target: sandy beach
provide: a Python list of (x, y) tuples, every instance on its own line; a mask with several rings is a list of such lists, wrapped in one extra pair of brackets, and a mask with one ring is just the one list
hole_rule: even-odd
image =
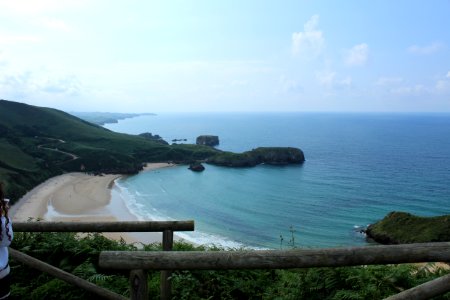
[[(112, 190), (116, 179), (122, 176), (118, 174), (112, 174), (95, 176), (82, 173), (69, 173), (51, 178), (36, 187), (30, 191), (15, 204), (11, 207), (10, 214), (14, 222), (26, 221), (32, 218), (50, 221), (89, 222), (96, 221), (135, 221), (138, 219), (129, 211), (121, 197), (112, 197)], [(105, 233), (105, 236), (115, 239), (124, 238), (127, 242), (132, 243), (138, 242), (145, 243), (161, 242), (161, 233)], [(173, 164), (163, 163), (152, 163), (145, 166), (144, 171), (148, 171), (173, 166)]]

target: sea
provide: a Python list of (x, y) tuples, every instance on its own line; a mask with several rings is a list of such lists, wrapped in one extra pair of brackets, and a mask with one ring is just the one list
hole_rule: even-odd
[(159, 135), (171, 144), (174, 139), (186, 139), (185, 143), (194, 143), (197, 136), (207, 134), (219, 136), (220, 144), (217, 148), (225, 151), (241, 152), (264, 146), (286, 146), (297, 147), (303, 150), (306, 160), (302, 165), (277, 166), (263, 165), (247, 168), (233, 168), (205, 165), (205, 171), (200, 173), (192, 172), (184, 165), (144, 172), (117, 180), (114, 193), (123, 199), (129, 210), (141, 220), (195, 220), (195, 232), (178, 233), (181, 237), (191, 242), (229, 248), (274, 249), (336, 247), (363, 245), (368, 243), (362, 229), (393, 211), (403, 211), (423, 216), (450, 214), (450, 114), (438, 113), (207, 113), (162, 113), (155, 116), (142, 116), (121, 120), (115, 124), (106, 124), (106, 128), (118, 132), (133, 134), (148, 132)]

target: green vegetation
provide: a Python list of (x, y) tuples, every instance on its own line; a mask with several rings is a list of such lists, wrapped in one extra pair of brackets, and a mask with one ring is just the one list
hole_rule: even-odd
[(148, 113), (139, 114), (133, 113), (121, 113), (99, 112), (72, 112), (71, 114), (79, 118), (84, 120), (98, 125), (102, 125), (110, 123), (117, 123), (119, 119), (120, 120), (128, 118), (131, 118), (143, 115), (154, 115), (156, 114)]
[(414, 243), (437, 242), (446, 242), (450, 241), (450, 215), (439, 216), (435, 217), (420, 217), (404, 212), (391, 212), (381, 220), (369, 226), (366, 231), (368, 236), (378, 242), (384, 244), (397, 244)]
[[(431, 273), (429, 265), (420, 267), (411, 265), (394, 265), (392, 266), (377, 266), (283, 270), (200, 271), (178, 271), (173, 274), (173, 299), (321, 299), (381, 299), (448, 273), (440, 269)], [(134, 245), (109, 240), (98, 234), (91, 234), (80, 238), (73, 233), (16, 233), (12, 247), (23, 252), (120, 294), (129, 296), (128, 272), (122, 271), (101, 270), (98, 266), (98, 255), (101, 250), (157, 251), (162, 249), (158, 244), (145, 245), (142, 250), (137, 250)], [(14, 299), (94, 299), (94, 296), (50, 276), (10, 260), (13, 278), (12, 287), (12, 295)], [(148, 275), (148, 279), (150, 299), (159, 298), (159, 273), (151, 271)], [(203, 247), (197, 247), (184, 243), (175, 243), (174, 249), (182, 251), (207, 250)], [(450, 299), (449, 294), (435, 299)], [(207, 249), (213, 251), (221, 249)]]
[(130, 174), (138, 172), (144, 162), (159, 162), (164, 161), (185, 162), (193, 160), (203, 159), (216, 153), (216, 150), (204, 146), (186, 145), (168, 146), (141, 136), (116, 133), (58, 110), (32, 106), (0, 99), (0, 181), (4, 182), (8, 197), (15, 201), (36, 185), (50, 177), (66, 172), (79, 171), (98, 173), (113, 173)]
[(110, 173), (133, 174), (142, 169), (143, 162), (164, 162), (187, 163), (206, 160), (215, 157), (208, 162), (226, 166), (243, 166), (234, 162), (247, 161), (251, 155), (252, 165), (265, 162), (282, 163), (294, 163), (303, 162), (304, 158), (300, 149), (290, 148), (266, 148), (238, 154), (220, 151), (207, 146), (197, 145), (176, 144), (172, 145), (165, 144), (150, 134), (145, 134), (141, 136), (117, 133), (80, 119), (64, 112), (55, 109), (38, 107), (10, 101), (0, 100), (0, 181), (4, 182), (7, 195), (14, 202), (35, 186), (53, 176), (66, 172), (80, 171), (94, 173)]
[(230, 152), (221, 152), (207, 159), (208, 163), (224, 166), (235, 167), (245, 167), (254, 166), (262, 163), (275, 165), (294, 164), (299, 164), (304, 162), (305, 158), (303, 153), (300, 149), (288, 147), (261, 147), (248, 151), (239, 154)]

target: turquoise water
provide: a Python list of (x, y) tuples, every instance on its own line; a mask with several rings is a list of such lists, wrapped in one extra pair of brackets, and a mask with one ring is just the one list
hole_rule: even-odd
[(359, 245), (366, 243), (364, 236), (358, 233), (357, 229), (381, 218), (393, 209), (429, 216), (450, 213), (450, 114), (329, 114), (323, 113), (243, 114), (165, 114), (127, 119), (105, 127), (115, 131), (138, 134), (147, 131), (160, 135), (169, 141), (175, 138), (186, 138), (191, 143), (200, 134), (214, 134), (220, 137), (220, 150), (244, 151), (260, 146), (292, 146), (301, 148), (305, 152), (306, 162), (302, 165), (278, 167), (262, 165), (254, 168), (232, 169), (207, 165), (203, 173), (195, 173), (182, 166), (141, 173), (118, 182), (118, 186), (131, 211), (142, 219), (195, 219), (197, 232), (183, 236), (190, 240), (202, 243), (214, 243), (226, 246), (244, 246), (260, 248), (280, 248), (280, 234), (285, 248), (291, 236), (289, 227), (295, 228), (295, 246), (316, 247)]

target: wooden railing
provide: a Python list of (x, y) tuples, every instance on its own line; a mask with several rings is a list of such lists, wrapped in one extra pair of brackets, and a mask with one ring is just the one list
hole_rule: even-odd
[[(164, 251), (170, 251), (173, 247), (173, 235), (175, 231), (194, 231), (194, 221), (140, 221), (138, 222), (34, 222), (15, 222), (13, 226), (14, 232), (162, 232), (162, 246)], [(107, 299), (125, 299), (124, 297), (103, 288), (97, 286), (85, 280), (47, 264), (43, 262), (18, 251), (10, 248), (10, 257), (16, 260), (31, 267), (47, 273), (67, 282)], [(147, 299), (147, 279), (146, 272), (139, 267), (130, 270), (130, 289), (131, 299)], [(172, 271), (161, 270), (161, 299), (171, 299), (171, 286), (169, 278)]]
[[(146, 270), (161, 270), (161, 299), (171, 299), (171, 289), (169, 277), (173, 270), (214, 270), (247, 269), (279, 269), (352, 266), (359, 265), (414, 263), (423, 262), (450, 262), (450, 243), (432, 243), (400, 245), (355, 247), (306, 250), (301, 249), (289, 250), (241, 251), (213, 251), (209, 252), (197, 251), (188, 252), (182, 251), (164, 252), (173, 248), (173, 231), (194, 231), (194, 221), (175, 221), (173, 222), (102, 222), (98, 223), (38, 222), (14, 223), (14, 231), (19, 232), (163, 232), (163, 251), (146, 252), (142, 251), (101, 251), (99, 258), (99, 264), (102, 268), (130, 270), (130, 291), (132, 299), (148, 299), (147, 277)], [(9, 252), (13, 259), (73, 284), (107, 299), (125, 299), (123, 296), (116, 294), (13, 249)], [(391, 300), (416, 299), (428, 299), (450, 291), (450, 274), (387, 298)]]
[[(101, 251), (99, 258), (99, 265), (104, 268), (129, 270), (139, 268), (147, 270), (219, 270), (242, 269), (282, 269), (320, 267), (333, 267), (380, 264), (393, 264), (427, 262), (450, 262), (450, 243), (425, 243), (421, 244), (389, 245), (325, 249), (303, 250), (292, 250), (282, 251), (278, 250), (258, 251), (231, 251), (205, 252), (201, 251), (183, 252), (150, 252), (116, 251)], [(448, 275), (393, 296), (387, 299), (427, 299), (450, 291), (450, 275)]]

